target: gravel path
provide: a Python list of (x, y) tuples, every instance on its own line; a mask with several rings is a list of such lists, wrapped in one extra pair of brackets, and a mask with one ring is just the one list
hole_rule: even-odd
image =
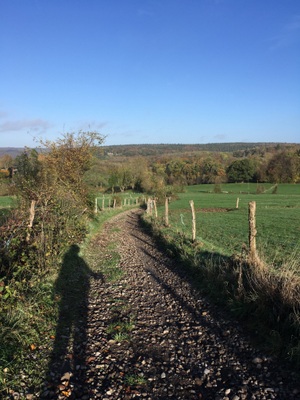
[[(266, 356), (252, 347), (237, 323), (226, 318), (192, 289), (190, 284), (181, 273), (179, 265), (157, 249), (154, 242), (139, 226), (139, 211), (128, 211), (113, 218), (106, 227), (118, 245), (118, 250), (121, 255), (121, 264), (124, 274), (115, 284), (101, 279), (92, 279), (87, 308), (87, 319), (84, 332), (80, 332), (82, 343), (79, 350), (85, 362), (72, 362), (72, 355), (60, 375), (59, 394), (49, 389), (43, 392), (42, 398), (61, 399), (70, 398), (86, 400), (91, 399), (115, 400), (122, 399), (190, 399), (224, 399), (228, 400), (249, 399), (300, 399), (300, 386), (297, 386), (296, 377), (281, 369), (272, 358)], [(58, 376), (53, 363), (52, 379)], [(99, 238), (99, 253), (101, 250), (101, 242)]]

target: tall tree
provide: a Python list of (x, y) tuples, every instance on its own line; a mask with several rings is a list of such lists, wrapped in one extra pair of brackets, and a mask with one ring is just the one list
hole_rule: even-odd
[(230, 182), (251, 182), (254, 178), (256, 170), (253, 160), (245, 158), (245, 159), (235, 161), (229, 165), (226, 171), (229, 183)]
[(280, 183), (296, 183), (300, 181), (300, 157), (298, 151), (292, 152), (288, 152), (284, 151), (274, 155), (270, 160), (267, 167), (267, 174), (270, 181)]
[(97, 132), (84, 132), (80, 131), (78, 134), (72, 133), (68, 133), (58, 140), (53, 142), (47, 141), (42, 143), (47, 149), (44, 155), (44, 160), (47, 165), (48, 170), (55, 176), (56, 183), (64, 187), (70, 191), (74, 198), (82, 198), (82, 196), (86, 196), (87, 192), (84, 182), (83, 177), (85, 173), (91, 166), (92, 154), (93, 149), (100, 145), (105, 138)]

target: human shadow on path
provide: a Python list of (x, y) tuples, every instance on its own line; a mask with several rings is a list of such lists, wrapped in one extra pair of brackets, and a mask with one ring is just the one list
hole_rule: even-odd
[(91, 278), (103, 280), (103, 275), (92, 271), (84, 260), (79, 255), (80, 249), (78, 245), (71, 245), (69, 249), (64, 256), (62, 265), (57, 279), (55, 283), (55, 296), (59, 303), (59, 313), (53, 348), (48, 369), (48, 375), (47, 379), (48, 387), (42, 394), (42, 398), (58, 399), (59, 393), (64, 392), (65, 396), (72, 398), (80, 397), (85, 394), (88, 399), (88, 393), (84, 393), (84, 383), (86, 372), (87, 318), (88, 320), (88, 298)]

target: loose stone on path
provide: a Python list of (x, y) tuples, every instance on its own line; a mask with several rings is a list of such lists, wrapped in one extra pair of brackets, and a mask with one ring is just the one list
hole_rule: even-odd
[[(290, 373), (280, 366), (277, 360), (266, 356), (251, 345), (238, 323), (227, 318), (204, 298), (197, 294), (182, 273), (180, 264), (170, 259), (162, 252), (158, 250), (152, 238), (143, 231), (139, 224), (139, 211), (128, 211), (113, 218), (106, 229), (117, 244), (121, 257), (120, 266), (124, 272), (120, 280), (114, 283), (92, 280), (88, 308), (88, 319), (85, 349), (85, 365), (80, 367), (73, 381), (71, 376), (69, 398), (85, 400), (92, 399), (146, 399), (150, 400), (169, 399), (179, 400), (220, 399), (230, 400), (249, 399), (289, 399), (293, 400), (300, 399), (300, 388), (295, 375)], [(42, 398), (65, 399), (67, 394), (62, 392), (49, 392)], [(116, 327), (115, 332), (111, 333), (112, 326)]]

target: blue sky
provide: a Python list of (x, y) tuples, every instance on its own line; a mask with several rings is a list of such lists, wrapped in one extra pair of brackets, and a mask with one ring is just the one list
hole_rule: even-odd
[(82, 130), (96, 130), (107, 136), (105, 144), (179, 143), (248, 142), (255, 141), (300, 142), (300, 0), (0, 0), (0, 147), (9, 146), (14, 147), (35, 146), (34, 137), (54, 140), (64, 133)]

